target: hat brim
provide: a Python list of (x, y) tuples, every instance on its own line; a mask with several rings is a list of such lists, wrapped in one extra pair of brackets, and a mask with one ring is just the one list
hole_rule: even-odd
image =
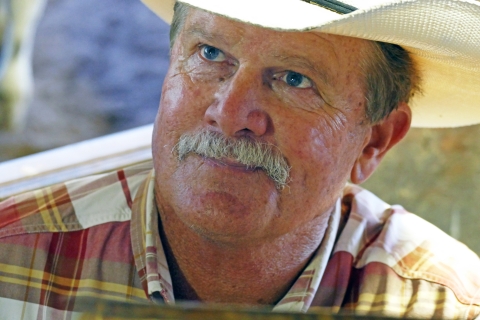
[[(248, 0), (238, 1), (216, 0), (181, 0), (192, 6), (243, 22), (274, 29), (289, 31), (308, 31), (329, 33), (397, 44), (409, 51), (419, 67), (422, 75), (422, 94), (414, 97), (411, 102), (413, 127), (453, 127), (470, 125), (480, 123), (480, 2), (472, 0), (402, 0), (386, 2), (382, 0), (359, 1), (355, 4), (359, 9), (351, 13), (342, 15), (312, 4), (297, 0)], [(142, 0), (147, 6), (169, 24), (173, 15), (174, 0)]]

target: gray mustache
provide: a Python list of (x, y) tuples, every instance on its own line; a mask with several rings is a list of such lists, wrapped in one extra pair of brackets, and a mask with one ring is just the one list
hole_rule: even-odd
[(191, 134), (185, 134), (181, 136), (173, 151), (177, 153), (178, 160), (182, 161), (191, 153), (197, 154), (203, 157), (221, 160), (223, 158), (230, 158), (252, 169), (262, 169), (275, 184), (278, 190), (282, 190), (287, 184), (289, 177), (290, 168), (286, 159), (275, 146), (271, 144), (258, 142), (245, 137), (237, 138), (230, 138), (216, 132), (206, 131), (203, 131)]

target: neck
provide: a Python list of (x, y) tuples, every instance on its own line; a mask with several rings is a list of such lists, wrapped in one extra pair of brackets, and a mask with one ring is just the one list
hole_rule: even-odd
[(273, 305), (284, 296), (305, 267), (322, 240), (327, 224), (329, 215), (323, 215), (302, 230), (273, 239), (251, 243), (219, 243), (198, 234), (169, 215), (167, 220), (161, 213), (160, 233), (170, 270), (176, 300), (195, 300), (207, 302), (244, 304), (253, 305)]

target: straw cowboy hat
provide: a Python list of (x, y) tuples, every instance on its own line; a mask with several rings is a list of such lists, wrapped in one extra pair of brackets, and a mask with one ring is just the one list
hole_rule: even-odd
[[(423, 78), (422, 87), (423, 94), (412, 99), (411, 104), (413, 115), (412, 127), (453, 127), (480, 123), (480, 2), (473, 0), (346, 0), (339, 1), (330, 0), (181, 0), (189, 5), (244, 22), (279, 30), (322, 32), (398, 44), (410, 52), (418, 64)], [(142, 0), (148, 7), (168, 23), (172, 20), (174, 0)]]

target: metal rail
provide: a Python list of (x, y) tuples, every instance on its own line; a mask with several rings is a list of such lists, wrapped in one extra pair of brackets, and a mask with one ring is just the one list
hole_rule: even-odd
[(0, 200), (16, 194), (40, 188), (64, 181), (120, 168), (151, 159), (151, 140), (153, 125), (147, 125), (141, 127), (73, 144), (32, 155), (0, 163)]

